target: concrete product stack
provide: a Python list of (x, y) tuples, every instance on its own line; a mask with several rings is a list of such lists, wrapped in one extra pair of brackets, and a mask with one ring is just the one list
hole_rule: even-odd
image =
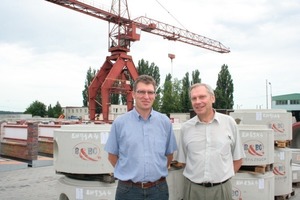
[[(174, 133), (177, 143), (178, 146), (178, 142), (180, 139), (180, 133), (181, 123), (172, 123)], [(175, 151), (173, 155), (173, 158), (176, 158), (177, 156), (177, 151)]]
[(110, 130), (111, 125), (96, 125), (91, 124), (87, 125), (64, 125), (54, 131), (54, 167), (56, 172), (64, 174), (109, 174), (113, 173), (113, 169), (112, 165), (108, 161), (108, 156), (104, 149)]
[[(266, 125), (274, 131), (274, 139), (273, 143), (274, 149), (274, 163), (273, 167), (275, 192), (274, 194), (275, 198), (278, 197), (284, 197), (288, 196), (293, 193), (292, 185), (291, 170), (291, 151), (287, 148), (292, 140), (292, 113), (288, 112), (285, 110), (273, 110), (238, 110), (229, 114), (241, 125)], [(286, 184), (283, 188), (282, 184)]]
[(183, 198), (184, 180), (183, 172), (183, 168), (179, 169), (172, 167), (171, 167), (168, 172), (167, 180), (169, 191), (169, 199), (172, 200), (182, 200)]
[(293, 134), (293, 139), (291, 143), (292, 159), (292, 180), (293, 186), (298, 187), (300, 187), (300, 122), (296, 122), (292, 124)]
[[(169, 190), (169, 199), (172, 200), (182, 200), (183, 198), (184, 178), (183, 174), (183, 170), (182, 165), (175, 160), (173, 160), (173, 161), (170, 168), (169, 169), (167, 179)], [(178, 146), (178, 142), (180, 139), (180, 129), (182, 124), (180, 123), (172, 123), (174, 133)], [(173, 157), (174, 158), (176, 158), (177, 151), (175, 151)]]
[(16, 164), (13, 160), (18, 160), (17, 166), (20, 166), (21, 168), (25, 168), (25, 166), (36, 167), (51, 165), (53, 164), (52, 158), (48, 158), (39, 156), (38, 147), (38, 122), (32, 121), (27, 121), (23, 120), (15, 123), (7, 123), (5, 122), (0, 124), (1, 128), (1, 138), (0, 153), (3, 158), (8, 158), (12, 161), (6, 160), (5, 159), (6, 167), (0, 169), (0, 171), (6, 171), (12, 169), (14, 169)]
[(111, 175), (114, 169), (108, 160), (108, 154), (104, 151), (104, 147), (108, 138), (111, 125), (105, 124), (106, 125), (101, 124), (97, 125), (93, 124), (87, 125), (63, 125), (61, 128), (54, 130), (54, 168), (57, 173), (66, 175), (59, 180), (58, 194), (60, 199), (114, 199), (117, 183)]
[(232, 199), (235, 200), (261, 199), (266, 200), (274, 200), (274, 174), (271, 172), (267, 172), (264, 174), (241, 173), (237, 173), (231, 180), (232, 186)]
[[(71, 199), (95, 199), (105, 199), (109, 200), (115, 198), (117, 182), (112, 176), (114, 170), (107, 157), (109, 155), (104, 151), (104, 147), (107, 141), (110, 132), (111, 124), (90, 124), (88, 125), (63, 125), (61, 128), (54, 130), (54, 148), (53, 152), (54, 158), (54, 168), (57, 173), (66, 175), (59, 179), (57, 189), (60, 200)], [(167, 178), (169, 189), (170, 200), (182, 200), (184, 181), (183, 180), (182, 169), (175, 167), (171, 167)], [(179, 137), (181, 124), (174, 124), (173, 128), (175, 133), (176, 138)]]
[(291, 166), (292, 156), (291, 150), (288, 148), (276, 148), (275, 147), (273, 172), (275, 176), (275, 196), (289, 196), (290, 193), (291, 195), (293, 191), (292, 186), (292, 170)]
[(21, 159), (26, 161), (30, 164), (35, 160), (37, 160), (38, 156), (38, 124), (34, 122), (27, 122), (27, 124), (15, 124), (9, 125), (7, 124), (2, 127), (3, 129), (3, 134), (1, 140), (1, 155), (13, 158)]
[(290, 148), (292, 155), (292, 164), (300, 164), (300, 149), (296, 148)]
[(291, 161), (291, 152), (288, 147), (292, 139), (292, 113), (288, 112), (285, 110), (237, 110), (229, 114), (241, 125), (265, 125), (269, 128), (273, 130), (274, 134), (274, 138), (273, 145), (271, 142), (269, 148), (273, 147), (274, 151), (274, 163), (272, 167), (273, 168), (275, 193), (274, 194), (275, 198), (285, 197), (291, 195), (293, 192), (292, 186)]
[(273, 130), (269, 128), (265, 125), (239, 125), (239, 129), (242, 142), (246, 156), (247, 157), (243, 160), (243, 164), (240, 171), (230, 180), (233, 186), (233, 190), (232, 194), (234, 199), (252, 199), (259, 196), (260, 198), (268, 200), (274, 199), (274, 175), (271, 170), (274, 162), (274, 134)]
[(66, 177), (68, 176), (62, 176), (58, 181), (56, 186), (56, 190), (59, 195), (58, 196), (58, 200), (67, 200), (71, 199), (82, 200), (97, 200), (101, 199), (110, 200), (114, 200), (117, 186), (117, 181), (109, 184), (101, 182), (97, 180), (82, 180)]
[(293, 185), (299, 187), (300, 185), (300, 165), (298, 164), (292, 164), (292, 181)]
[[(274, 140), (277, 142), (281, 142), (286, 143), (292, 140), (292, 113), (286, 111), (286, 110), (275, 109), (272, 109), (268, 110), (237, 110), (233, 112), (230, 113), (230, 116), (239, 121), (239, 124), (265, 125), (266, 125), (274, 130)], [(284, 144), (280, 143), (282, 147)]]
[(292, 182), (294, 186), (299, 187), (300, 185), (300, 149), (296, 148), (292, 148), (290, 149), (292, 153)]
[(300, 121), (298, 122), (296, 122), (292, 124), (292, 128), (293, 138), (291, 145), (291, 148), (295, 148), (300, 149)]
[(61, 126), (62, 125), (48, 124), (39, 124), (38, 129), (39, 134), (38, 135), (38, 150), (39, 154), (46, 155), (52, 157), (53, 155), (53, 136), (54, 130), (60, 128)]
[(274, 133), (272, 129), (268, 128), (268, 126), (264, 125), (239, 125), (238, 128), (239, 126), (240, 135), (246, 156), (246, 157), (243, 161), (243, 166), (261, 166), (272, 165), (274, 161), (274, 149), (273, 145), (274, 141)]

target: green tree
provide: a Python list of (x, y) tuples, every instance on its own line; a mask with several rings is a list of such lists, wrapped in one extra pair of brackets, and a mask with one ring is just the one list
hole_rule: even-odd
[[(83, 102), (83, 106), (87, 107), (88, 105), (89, 98), (88, 97), (88, 90), (89, 86), (95, 77), (98, 72), (94, 69), (92, 70), (90, 66), (87, 72), (84, 88), (83, 92), (82, 90)], [(100, 113), (102, 112), (102, 108), (101, 105), (97, 104), (96, 105), (96, 113)], [(96, 97), (96, 101), (98, 102), (102, 102), (101, 97), (99, 92)]]
[(54, 111), (51, 104), (48, 106), (47, 113), (48, 117), (53, 118), (54, 116)]
[(182, 91), (182, 81), (181, 81), (176, 78), (175, 78), (172, 84), (172, 90), (171, 95), (172, 93), (173, 101), (169, 103), (173, 105), (172, 106), (171, 113), (177, 113), (182, 112), (183, 108), (183, 107), (180, 96)]
[(222, 64), (221, 70), (218, 75), (217, 85), (215, 91), (216, 101), (214, 105), (215, 108), (218, 109), (232, 109), (234, 104), (233, 98), (233, 94), (234, 90), (233, 81), (231, 77), (231, 75), (228, 69), (228, 66), (224, 64), (223, 66)]
[(185, 76), (182, 80), (182, 88), (180, 96), (182, 107), (181, 113), (182, 112), (189, 112), (189, 111), (191, 108), (191, 104), (189, 96), (190, 81), (189, 80), (189, 74), (188, 71), (185, 75)]
[(160, 111), (167, 114), (169, 117), (169, 115), (172, 111), (172, 103), (170, 102), (173, 102), (172, 91), (172, 77), (170, 73), (166, 75), (165, 81), (163, 86), (161, 103), (162, 103)]
[(90, 66), (87, 72), (86, 77), (86, 78), (84, 86), (84, 90), (82, 91), (83, 101), (83, 106), (87, 107), (88, 105), (88, 88), (90, 84), (94, 78), (96, 74), (96, 70), (94, 69), (92, 70)]
[(46, 105), (41, 102), (37, 101), (37, 100), (30, 104), (30, 106), (25, 110), (24, 114), (32, 114), (32, 116), (36, 116), (45, 117), (47, 115), (46, 106)]
[[(62, 113), (63, 115), (63, 110), (59, 102), (57, 101), (56, 105), (53, 107), (53, 116), (54, 118), (58, 118)], [(49, 110), (48, 111), (49, 113)]]
[(182, 86), (180, 81), (178, 79), (174, 79), (173, 83), (172, 81), (172, 77), (170, 73), (166, 75), (166, 77), (163, 88), (162, 93), (162, 100), (161, 111), (169, 116), (170, 112), (171, 113), (181, 112), (182, 108), (182, 105), (180, 95)]
[(51, 103), (48, 107), (47, 113), (48, 117), (57, 118), (62, 114), (63, 114), (63, 111), (61, 106), (59, 102), (58, 101), (54, 107), (52, 107)]
[(192, 78), (191, 85), (195, 84), (196, 83), (201, 83), (200, 73), (199, 70), (196, 70), (192, 72)]
[[(110, 95), (110, 100), (111, 104), (119, 105), (121, 103), (120, 98), (120, 94), (116, 93), (114, 93)], [(125, 98), (126, 100), (126, 97)]]

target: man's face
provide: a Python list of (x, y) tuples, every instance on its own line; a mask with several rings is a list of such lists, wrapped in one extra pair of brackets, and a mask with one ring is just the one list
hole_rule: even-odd
[(135, 100), (135, 106), (139, 109), (145, 110), (150, 109), (151, 109), (154, 102), (156, 96), (154, 88), (155, 87), (151, 84), (146, 84), (141, 82), (137, 84), (136, 90), (137, 91), (133, 92), (133, 97)]
[(197, 115), (205, 115), (212, 110), (212, 105), (215, 101), (215, 97), (208, 93), (206, 88), (204, 86), (200, 86), (191, 90), (191, 100), (192, 106), (194, 110)]

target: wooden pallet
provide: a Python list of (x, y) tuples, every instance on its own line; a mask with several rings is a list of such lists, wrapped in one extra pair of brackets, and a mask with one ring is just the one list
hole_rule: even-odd
[(279, 196), (275, 196), (274, 200), (285, 200), (289, 199), (293, 196), (295, 195), (295, 191), (294, 188), (290, 194), (288, 194)]
[(284, 141), (283, 139), (282, 141), (276, 140), (278, 141), (274, 141), (274, 145), (275, 147), (282, 148), (289, 147), (291, 143), (291, 141), (289, 140)]
[(273, 170), (273, 164), (269, 164), (265, 165), (251, 166), (241, 166), (240, 170), (238, 171), (243, 173), (244, 172), (258, 174), (263, 174), (265, 173)]
[(292, 183), (293, 187), (298, 188), (300, 188), (300, 182), (296, 182)]

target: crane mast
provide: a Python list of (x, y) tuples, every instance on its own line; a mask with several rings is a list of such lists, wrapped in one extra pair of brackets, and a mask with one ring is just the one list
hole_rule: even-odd
[[(108, 50), (112, 54), (106, 57), (105, 61), (88, 88), (89, 100), (89, 112), (90, 120), (95, 120), (96, 112), (96, 104), (102, 106), (103, 122), (109, 122), (108, 114), (110, 102), (109, 99), (111, 94), (119, 94), (126, 95), (127, 103), (127, 109), (130, 110), (133, 108), (132, 88), (130, 84), (130, 79), (134, 80), (138, 77), (138, 73), (134, 64), (131, 56), (126, 53), (130, 51), (130, 46), (131, 42), (140, 41), (140, 35), (137, 31), (137, 29), (153, 34), (157, 35), (169, 40), (178, 41), (195, 46), (220, 53), (228, 53), (231, 51), (220, 42), (162, 22), (142, 16), (132, 20), (130, 19), (127, 0), (112, 0), (111, 10), (109, 11), (96, 7), (89, 3), (83, 0), (44, 0), (64, 7), (77, 11), (100, 19), (109, 22), (109, 39)], [(96, 99), (99, 93), (101, 97), (101, 103)]]

